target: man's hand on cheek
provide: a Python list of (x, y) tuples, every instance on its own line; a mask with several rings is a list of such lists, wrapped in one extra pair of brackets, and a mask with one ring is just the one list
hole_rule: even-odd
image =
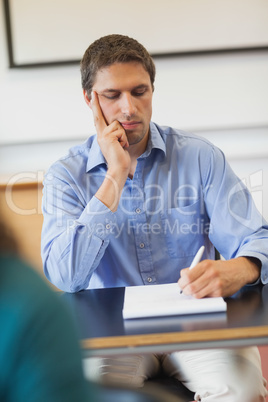
[(127, 170), (129, 173), (130, 165), (130, 158), (129, 154), (126, 150), (129, 145), (125, 130), (117, 120), (108, 125), (103, 114), (99, 101), (98, 94), (94, 91), (92, 91), (91, 96), (91, 101), (90, 101), (94, 119), (94, 123), (97, 131), (97, 136), (99, 145), (108, 165), (108, 168), (113, 170), (122, 168), (123, 170)]

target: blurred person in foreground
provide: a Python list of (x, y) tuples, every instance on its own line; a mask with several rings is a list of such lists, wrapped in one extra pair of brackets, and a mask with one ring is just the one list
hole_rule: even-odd
[(94, 401), (95, 390), (88, 384), (83, 375), (81, 355), (77, 338), (71, 319), (59, 298), (44, 282), (37, 273), (18, 257), (17, 248), (14, 240), (4, 224), (0, 223), (0, 402), (81, 402)]

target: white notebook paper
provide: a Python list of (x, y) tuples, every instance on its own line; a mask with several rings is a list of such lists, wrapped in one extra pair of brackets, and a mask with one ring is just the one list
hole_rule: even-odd
[(123, 308), (123, 318), (126, 319), (161, 316), (206, 313), (217, 312), (223, 312), (227, 310), (227, 305), (222, 297), (218, 297), (198, 299), (191, 296), (187, 296), (180, 292), (180, 288), (176, 282), (171, 284), (151, 285), (126, 287)]

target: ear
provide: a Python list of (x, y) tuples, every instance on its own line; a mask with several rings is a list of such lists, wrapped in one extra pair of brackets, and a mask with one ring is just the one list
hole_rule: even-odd
[(91, 102), (91, 97), (89, 98), (86, 90), (83, 90), (83, 95), (86, 103), (90, 108), (91, 109), (92, 109)]

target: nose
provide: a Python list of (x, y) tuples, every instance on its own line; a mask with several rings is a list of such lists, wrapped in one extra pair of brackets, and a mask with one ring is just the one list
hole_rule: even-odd
[(121, 95), (121, 111), (124, 115), (129, 116), (131, 116), (135, 114), (136, 112), (135, 100), (133, 98), (131, 94), (127, 93)]

